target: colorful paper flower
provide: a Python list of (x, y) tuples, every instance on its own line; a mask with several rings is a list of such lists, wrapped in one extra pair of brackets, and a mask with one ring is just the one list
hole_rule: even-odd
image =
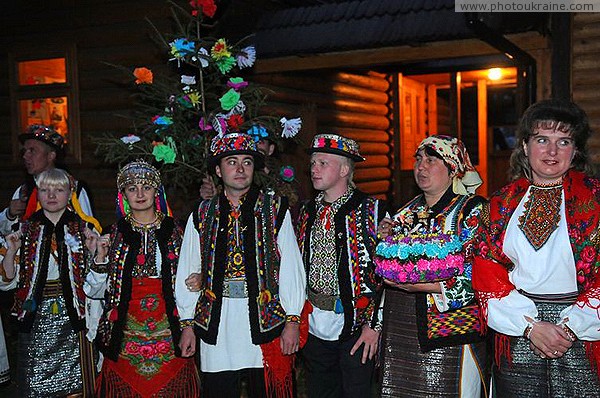
[(169, 117), (165, 116), (158, 116), (158, 115), (152, 118), (152, 120), (153, 124), (161, 126), (166, 126), (171, 125), (173, 124), (173, 120)]
[(244, 120), (243, 116), (239, 114), (232, 114), (227, 120), (227, 124), (230, 130), (238, 130), (241, 124), (243, 124)]
[(216, 5), (214, 0), (191, 0), (189, 3), (192, 8), (191, 14), (194, 16), (198, 16), (198, 11), (201, 10), (203, 14), (210, 18), (214, 17), (217, 9)]
[(244, 79), (239, 77), (235, 78), (230, 78), (226, 85), (231, 88), (232, 88), (237, 91), (248, 86), (248, 82), (244, 81)]
[(294, 181), (295, 177), (295, 170), (292, 166), (288, 165), (286, 166), (282, 166), (280, 170), (280, 177), (283, 181), (287, 182), (291, 182)]
[(147, 68), (143, 67), (139, 67), (141, 68), (135, 68), (133, 74), (136, 78), (135, 83), (139, 85), (140, 84), (152, 84), (153, 82), (153, 74), (151, 70)]
[(221, 106), (224, 110), (228, 111), (234, 108), (235, 104), (236, 105), (240, 98), (240, 93), (231, 88), (231, 89), (226, 92), (219, 100), (221, 104)]
[(170, 146), (162, 144), (163, 145), (156, 145), (153, 150), (152, 153), (156, 160), (157, 161), (162, 161), (166, 164), (170, 164), (174, 163), (176, 156), (175, 151)]
[(237, 64), (240, 69), (253, 66), (256, 59), (256, 51), (254, 46), (248, 46), (241, 50), (236, 56)]
[(211, 54), (212, 58), (216, 60), (220, 58), (222, 58), (231, 57), (231, 53), (229, 49), (225, 39), (222, 38), (217, 40), (211, 49)]
[(269, 134), (265, 127), (258, 125), (254, 125), (249, 129), (247, 130), (247, 134), (253, 137), (256, 142), (260, 141), (262, 139), (267, 138)]
[(190, 54), (194, 53), (194, 43), (189, 41), (184, 38), (178, 38), (170, 43), (171, 54), (177, 59), (181, 59)]
[(202, 68), (204, 68), (208, 66), (209, 64), (209, 60), (210, 56), (208, 52), (205, 48), (200, 48), (198, 51), (198, 59)]
[(280, 121), (282, 128), (282, 137), (287, 138), (291, 138), (298, 134), (301, 127), (302, 122), (300, 118), (296, 118), (288, 120), (283, 116)]
[(223, 58), (219, 58), (215, 60), (215, 63), (220, 72), (225, 75), (227, 73), (232, 69), (235, 64), (235, 59), (232, 57), (225, 57)]
[(141, 139), (140, 137), (133, 134), (129, 134), (129, 135), (122, 137), (120, 139), (123, 143), (128, 144), (130, 145), (140, 141)]
[(217, 132), (218, 135), (222, 135), (225, 134), (227, 125), (226, 120), (226, 119), (223, 114), (218, 114), (214, 117), (212, 121), (212, 125), (213, 129)]
[(194, 76), (182, 75), (181, 78), (181, 83), (185, 85), (195, 85), (196, 83), (196, 77)]
[(213, 130), (212, 124), (206, 123), (206, 121), (204, 117), (201, 117), (199, 121), (199, 128), (203, 131), (208, 131)]

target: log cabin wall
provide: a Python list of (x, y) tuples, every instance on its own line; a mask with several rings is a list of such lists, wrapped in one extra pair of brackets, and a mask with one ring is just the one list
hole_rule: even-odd
[(600, 117), (600, 75), (598, 71), (600, 64), (600, 13), (577, 13), (573, 15), (572, 26), (572, 62), (571, 75), (573, 100), (585, 110), (588, 115), (591, 127), (594, 133), (589, 141), (589, 153), (594, 164), (600, 164)]
[(257, 74), (253, 76), (253, 80), (273, 90), (269, 100), (269, 107), (281, 114), (291, 115), (300, 114), (303, 119), (303, 127), (299, 137), (302, 143), (294, 152), (285, 156), (285, 160), (296, 168), (299, 183), (305, 188), (304, 193), (305, 198), (312, 194), (309, 172), (309, 158), (304, 149), (310, 146), (312, 137), (318, 133), (337, 133), (356, 140), (360, 145), (360, 152), (366, 158), (365, 162), (356, 163), (354, 180), (358, 188), (372, 195), (389, 200), (392, 187), (392, 155), (391, 132), (390, 84), (387, 75), (371, 72), (363, 72), (321, 71), (311, 72)]
[[(86, 182), (91, 193), (97, 218), (105, 225), (115, 220), (114, 201), (116, 191), (116, 168), (108, 166), (94, 155), (95, 148), (90, 138), (109, 132), (124, 134), (131, 132), (132, 122), (123, 115), (130, 115), (135, 105), (132, 96), (134, 90), (132, 75), (107, 63), (129, 67), (146, 66), (157, 73), (168, 68), (166, 54), (152, 39), (152, 29), (146, 18), (152, 21), (160, 33), (172, 29), (168, 2), (161, 0), (149, 0), (139, 1), (111, 0), (99, 1), (90, 0), (41, 2), (35, 0), (30, 2), (9, 2), (3, 5), (3, 14), (0, 19), (4, 27), (0, 37), (0, 137), (3, 143), (0, 147), (0, 171), (4, 182), (0, 189), (0, 209), (6, 206), (15, 188), (21, 184), (25, 175), (21, 159), (12, 152), (12, 139), (8, 71), (9, 53), (29, 47), (40, 48), (57, 44), (75, 45), (78, 80), (82, 161), (66, 158), (67, 166), (77, 178)], [(183, 209), (188, 200), (184, 198), (170, 198), (175, 210)]]

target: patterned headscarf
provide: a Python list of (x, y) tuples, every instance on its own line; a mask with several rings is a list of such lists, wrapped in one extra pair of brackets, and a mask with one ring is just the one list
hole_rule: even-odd
[(463, 143), (454, 137), (442, 135), (435, 135), (426, 138), (420, 143), (417, 152), (427, 147), (439, 154), (450, 169), (453, 180), (453, 192), (460, 195), (473, 194), (478, 187), (482, 184), (482, 180), (472, 164), (467, 151)]

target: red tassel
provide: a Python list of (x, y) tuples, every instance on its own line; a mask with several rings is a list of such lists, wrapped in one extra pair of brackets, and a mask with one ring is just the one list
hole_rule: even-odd
[(595, 370), (600, 380), (600, 341), (595, 341), (591, 342), (587, 340), (584, 344), (587, 356), (590, 362), (592, 370)]
[(498, 333), (495, 336), (495, 364), (499, 367), (501, 362), (501, 358), (504, 356), (507, 360), (509, 366), (513, 365), (512, 364), (512, 356), (510, 348), (510, 337), (504, 334)]

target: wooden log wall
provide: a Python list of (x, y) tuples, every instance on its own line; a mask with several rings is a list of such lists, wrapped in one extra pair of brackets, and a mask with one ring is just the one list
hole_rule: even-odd
[[(82, 162), (67, 158), (67, 166), (77, 178), (86, 182), (91, 192), (96, 215), (103, 225), (113, 222), (115, 217), (114, 202), (116, 191), (116, 168), (108, 166), (94, 155), (95, 147), (90, 138), (109, 132), (124, 134), (131, 132), (131, 121), (118, 115), (130, 115), (135, 106), (131, 96), (135, 91), (132, 76), (106, 63), (133, 68), (144, 65), (157, 73), (168, 68), (167, 55), (153, 40), (151, 26), (146, 18), (152, 21), (160, 32), (172, 30), (169, 5), (165, 0), (83, 0), (75, 2), (68, 0), (60, 0), (49, 2), (34, 0), (30, 2), (10, 2), (4, 5), (0, 20), (4, 28), (0, 36), (0, 58), (2, 70), (0, 74), (0, 139), (6, 143), (11, 143), (8, 68), (7, 53), (24, 48), (51, 46), (55, 43), (75, 44), (76, 48), (79, 95)], [(5, 182), (0, 189), (0, 209), (5, 207), (14, 189), (22, 182), (24, 174), (21, 160), (12, 153), (12, 145), (0, 145), (0, 170)], [(194, 200), (185, 198), (172, 198), (172, 206), (182, 215), (186, 210), (184, 205)]]
[(311, 142), (313, 136), (318, 133), (337, 133), (356, 140), (360, 145), (360, 152), (368, 160), (356, 164), (354, 180), (358, 187), (368, 193), (389, 200), (392, 186), (392, 165), (390, 109), (389, 82), (385, 75), (372, 72), (362, 74), (343, 72), (322, 72), (284, 73), (254, 75), (253, 80), (273, 90), (274, 94), (269, 99), (270, 107), (276, 107), (285, 114), (292, 116), (299, 114), (303, 117), (304, 124), (299, 138), (302, 142), (301, 148), (287, 155), (287, 160), (296, 168), (299, 182), (304, 186), (306, 192), (310, 193), (309, 159), (304, 150)]
[(594, 132), (589, 142), (589, 152), (594, 164), (600, 164), (600, 75), (598, 71), (600, 64), (600, 13), (576, 13), (573, 18), (572, 27), (572, 88), (573, 100), (586, 111), (589, 118), (591, 127)]

